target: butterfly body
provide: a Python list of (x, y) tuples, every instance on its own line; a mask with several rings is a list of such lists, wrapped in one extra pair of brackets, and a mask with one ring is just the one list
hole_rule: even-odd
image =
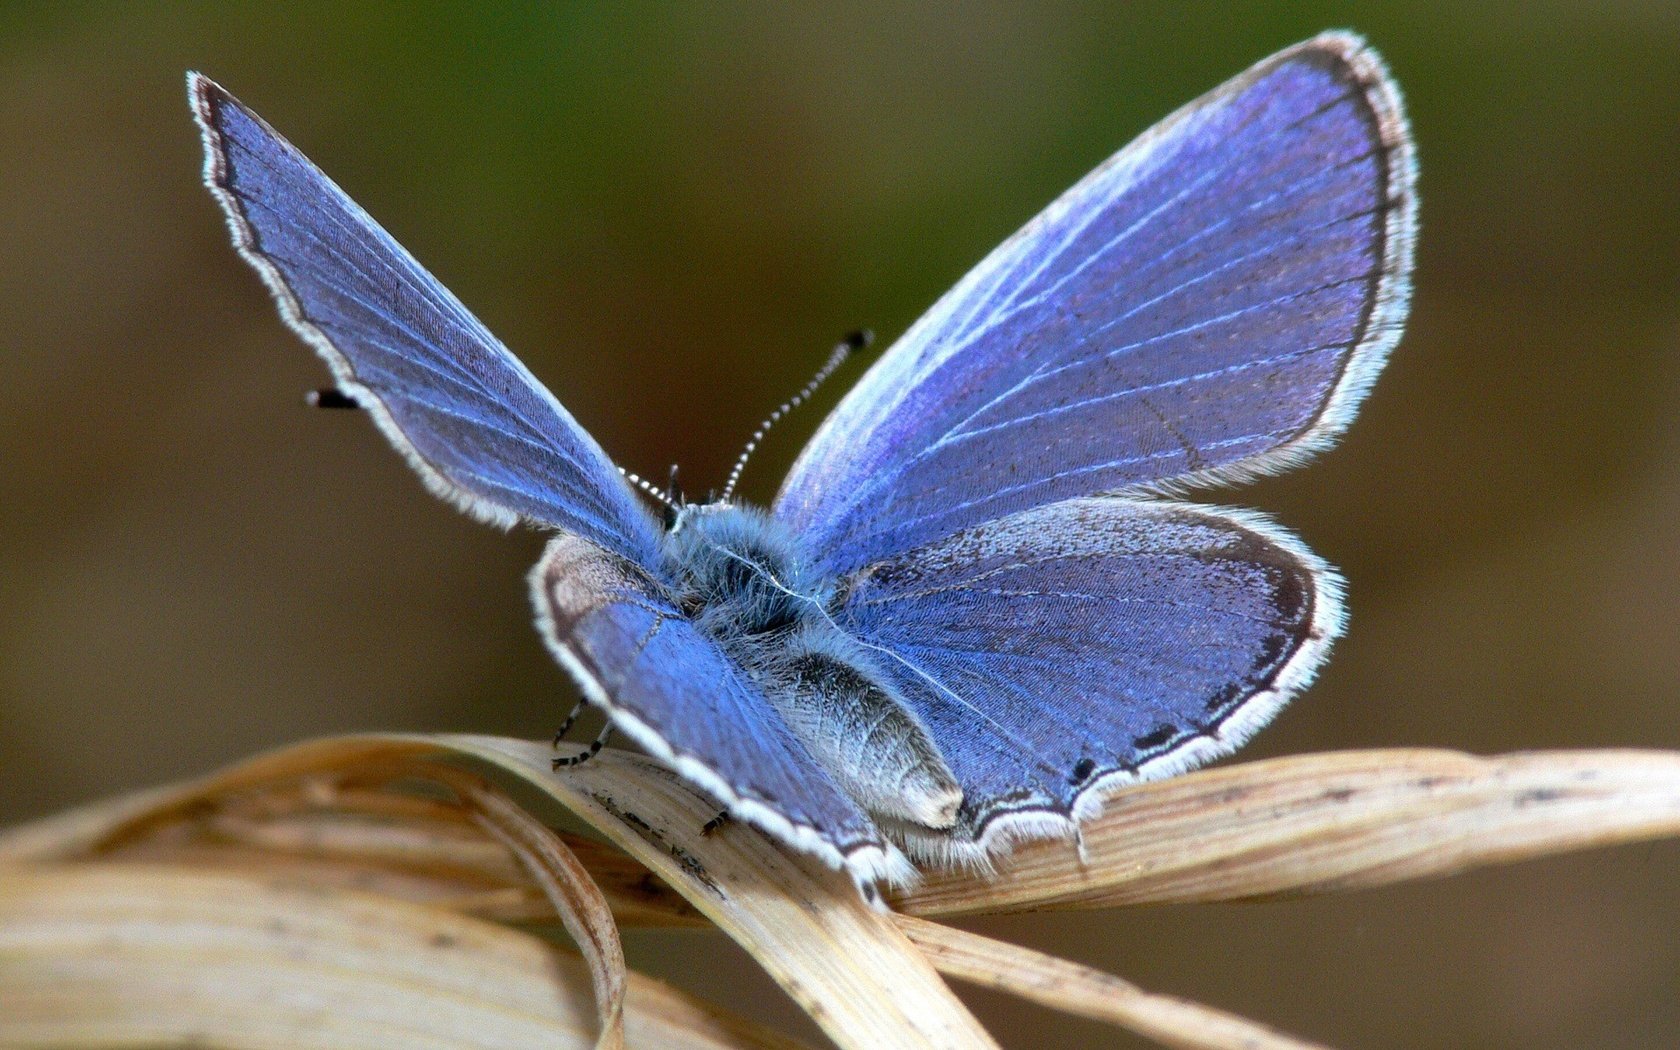
[(754, 639), (776, 638), (819, 617), (818, 611), (832, 597), (833, 583), (814, 573), (811, 562), (788, 527), (767, 512), (745, 504), (688, 504), (679, 508), (663, 540), (663, 560), (680, 607), (697, 626), (724, 644), (750, 648)]
[(786, 525), (766, 511), (740, 504), (683, 506), (665, 538), (664, 550), (675, 604), (697, 628), (740, 666), (819, 764), (870, 814), (938, 830), (953, 825), (962, 794), (943, 757), (912, 710), (896, 695), (866, 647), (844, 631), (835, 620), (835, 581), (813, 573), (812, 563)]
[(1331, 32), (1282, 51), (1176, 112), (1103, 163), (984, 259), (878, 360), (819, 428), (766, 510), (726, 503), (680, 506), (664, 526), (555, 397), (392, 237), (275, 130), (213, 82), (189, 73), (189, 97), (205, 143), (205, 181), (224, 211), (235, 246), (267, 284), (286, 323), (323, 357), (345, 399), (363, 408), (433, 490), (485, 522), (534, 524), (555, 534), (529, 579), (540, 633), (552, 653), (615, 726), (746, 823), (867, 881), (914, 877), (910, 859), (981, 867), (1019, 838), (1071, 836), (1116, 786), (1186, 770), (1238, 747), (1313, 679), (1344, 623), (1340, 576), (1293, 535), (1256, 513), (1180, 501), (1186, 492), (1287, 469), (1335, 443), (1397, 343), (1408, 304), (1416, 209), (1412, 147), (1398, 92), (1377, 56), (1356, 37)]

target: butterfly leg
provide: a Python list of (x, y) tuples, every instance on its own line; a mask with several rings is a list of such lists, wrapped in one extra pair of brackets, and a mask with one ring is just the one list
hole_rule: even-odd
[(552, 743), (552, 747), (557, 750), (567, 732), (571, 729), (586, 706), (586, 702), (580, 700), (570, 711), (554, 734)]
[(611, 735), (613, 730), (613, 723), (609, 720), (602, 728), (597, 736), (585, 750), (575, 755), (567, 757), (557, 757), (551, 760), (551, 766), (555, 770), (577, 766), (590, 759), (600, 752)]
[(702, 825), (700, 832), (702, 836), (709, 836), (729, 823), (732, 818), (727, 810), (721, 810), (715, 816)]

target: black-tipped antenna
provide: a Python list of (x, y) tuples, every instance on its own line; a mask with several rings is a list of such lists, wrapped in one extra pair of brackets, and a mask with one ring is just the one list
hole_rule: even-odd
[(365, 407), (358, 401), (338, 388), (323, 388), (309, 392), (304, 396), (308, 406), (325, 409), (358, 409)]
[(847, 335), (834, 349), (826, 361), (812, 378), (802, 389), (772, 412), (753, 433), (731, 470), (720, 497), (720, 502), (729, 502), (747, 462), (769, 430), (790, 412), (810, 398), (819, 386), (845, 362), (850, 355), (868, 347), (873, 341), (873, 333), (867, 329), (859, 329)]

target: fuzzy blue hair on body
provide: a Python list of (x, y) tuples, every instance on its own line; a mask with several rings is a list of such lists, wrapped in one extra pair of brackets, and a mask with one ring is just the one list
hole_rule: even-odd
[(836, 624), (833, 613), (834, 581), (814, 573), (788, 527), (760, 508), (726, 503), (681, 506), (665, 539), (662, 559), (673, 585), (673, 604), (742, 668), (820, 765), (872, 815), (936, 830), (954, 824), (963, 793), (926, 729), (886, 682), (867, 650)]

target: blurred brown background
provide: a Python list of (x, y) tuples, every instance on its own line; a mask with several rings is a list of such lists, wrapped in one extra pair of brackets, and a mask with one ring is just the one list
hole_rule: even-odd
[[(1343, 447), (1303, 471), (1225, 497), (1274, 512), (1348, 574), (1353, 626), (1325, 676), (1245, 754), (1405, 744), (1492, 751), (1548, 747), (1680, 747), (1680, 13), (1673, 3), (1419, 3), (1362, 6), (956, 5), (666, 10), (610, 3), (544, 8), (35, 4), (0, 5), (0, 820), (16, 820), (118, 790), (178, 778), (284, 741), (365, 727), (546, 735), (574, 695), (531, 631), (523, 578), (541, 537), (480, 528), (428, 496), (362, 417), (306, 411), (300, 396), (326, 373), (278, 320), (199, 183), (200, 150), (183, 101), (182, 71), (198, 67), (225, 83), (307, 150), (518, 352), (625, 467), (656, 476), (675, 459), (693, 490), (716, 484), (757, 419), (802, 382), (843, 330), (869, 324), (890, 339), (1002, 237), (1148, 123), (1279, 47), (1333, 25), (1358, 28), (1387, 56), (1406, 93), (1421, 152), (1423, 211), (1415, 305), (1408, 335)], [(1583, 855), (1389, 891), (1289, 903), (1008, 919), (987, 928), (1340, 1046), (1672, 1047), (1680, 1036), (1680, 846), (1667, 843)], [(717, 938), (635, 935), (632, 960), (715, 997), (784, 1018), (795, 1010)], [(985, 995), (972, 999), (1009, 1045), (1132, 1045), (1106, 1031)], [(746, 476), (746, 494), (763, 499), (855, 367), (771, 441)]]

